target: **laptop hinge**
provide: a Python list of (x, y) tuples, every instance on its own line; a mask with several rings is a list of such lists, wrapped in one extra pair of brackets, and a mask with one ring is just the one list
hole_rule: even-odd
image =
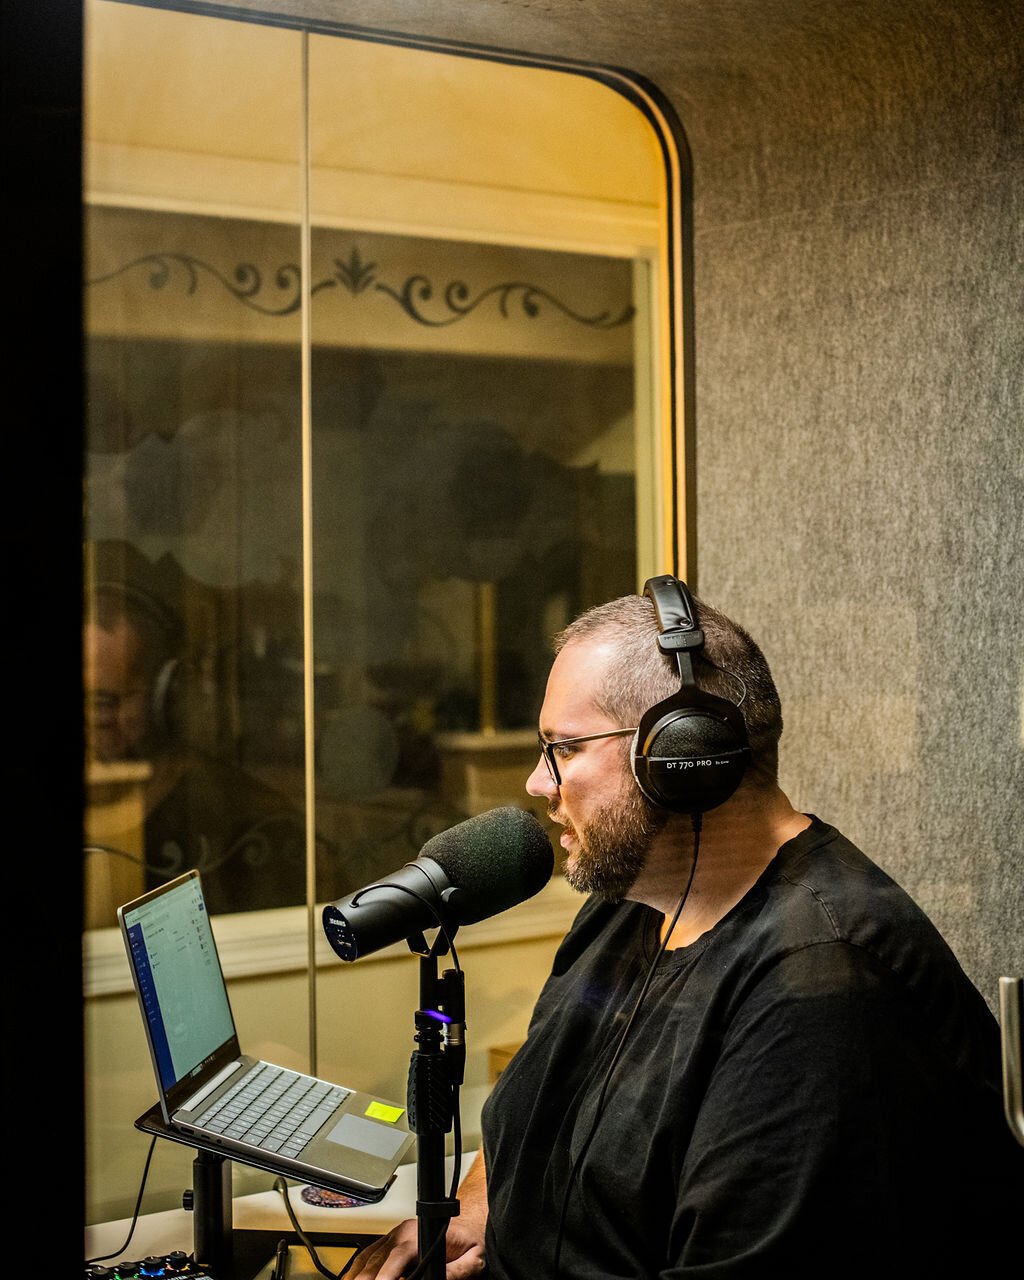
[(180, 1110), (189, 1111), (193, 1110), (208, 1096), (244, 1064), (239, 1061), (235, 1061), (223, 1069), (210, 1081), (181, 1105)]

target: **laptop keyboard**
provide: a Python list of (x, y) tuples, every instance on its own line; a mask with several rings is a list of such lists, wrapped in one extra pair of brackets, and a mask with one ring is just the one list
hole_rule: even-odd
[(289, 1156), (297, 1155), (350, 1092), (344, 1088), (286, 1069), (263, 1063), (248, 1073), (212, 1105), (199, 1122), (203, 1128), (228, 1137), (246, 1142), (263, 1150)]

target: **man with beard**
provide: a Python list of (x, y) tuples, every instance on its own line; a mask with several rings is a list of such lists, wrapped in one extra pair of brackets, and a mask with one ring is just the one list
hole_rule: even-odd
[[(295, 904), (304, 899), (305, 821), (296, 804), (233, 760), (231, 750), (202, 750), (193, 742), (187, 698), (182, 697), (183, 674), (188, 667), (185, 616), (155, 588), (156, 568), (129, 544), (101, 543), (94, 548), (96, 579), (83, 622), (83, 676), (85, 745), (88, 763), (103, 766), (127, 762), (145, 765), (143, 847), (139, 850), (92, 848), (91, 856), (109, 856), (137, 864), (138, 881), (132, 893), (141, 893), (193, 866), (202, 871), (207, 907), (216, 914)], [(116, 924), (115, 901), (93, 903), (97, 924)]]
[[(776, 782), (781, 705), (763, 653), (744, 630), (667, 578), (693, 610), (685, 666), (658, 606), (658, 594), (625, 597), (589, 611), (559, 635), (540, 718), (541, 756), (526, 785), (560, 826), (567, 881), (588, 897), (561, 946), (533, 1014), (526, 1042), (503, 1072), (483, 1113), (483, 1149), (460, 1188), (460, 1212), (447, 1229), (447, 1280), (485, 1273), (498, 1280), (610, 1277), (938, 1276), (994, 1274), (1012, 1206), (1024, 1203), (1024, 1156), (1003, 1119), (998, 1023), (926, 916), (893, 881), (831, 826), (794, 808)], [(726, 794), (669, 806), (651, 800), (640, 742), (651, 708), (694, 686), (741, 708), (749, 753)], [(406, 1222), (363, 1253), (350, 1274), (356, 1280), (396, 1280), (416, 1265), (416, 1222)]]

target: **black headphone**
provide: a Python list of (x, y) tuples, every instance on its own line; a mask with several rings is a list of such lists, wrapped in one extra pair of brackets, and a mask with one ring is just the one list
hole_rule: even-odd
[(631, 752), (632, 772), (643, 795), (663, 808), (695, 815), (724, 803), (739, 786), (751, 757), (745, 720), (737, 705), (696, 687), (691, 655), (704, 646), (704, 633), (697, 627), (694, 603), (684, 582), (666, 574), (646, 581), (644, 592), (653, 602), (660, 630), (658, 645), (663, 653), (676, 656), (681, 679), (681, 690), (646, 711), (640, 721)]

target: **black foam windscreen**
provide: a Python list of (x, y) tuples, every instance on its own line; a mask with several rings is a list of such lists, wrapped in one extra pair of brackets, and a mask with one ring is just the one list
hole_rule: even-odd
[(449, 882), (459, 890), (454, 903), (454, 915), (459, 924), (471, 924), (498, 913), (531, 897), (546, 885), (553, 872), (554, 856), (550, 840), (536, 817), (530, 812), (507, 805), (478, 815), (434, 836), (423, 846), (420, 856), (433, 859), (443, 870)]

